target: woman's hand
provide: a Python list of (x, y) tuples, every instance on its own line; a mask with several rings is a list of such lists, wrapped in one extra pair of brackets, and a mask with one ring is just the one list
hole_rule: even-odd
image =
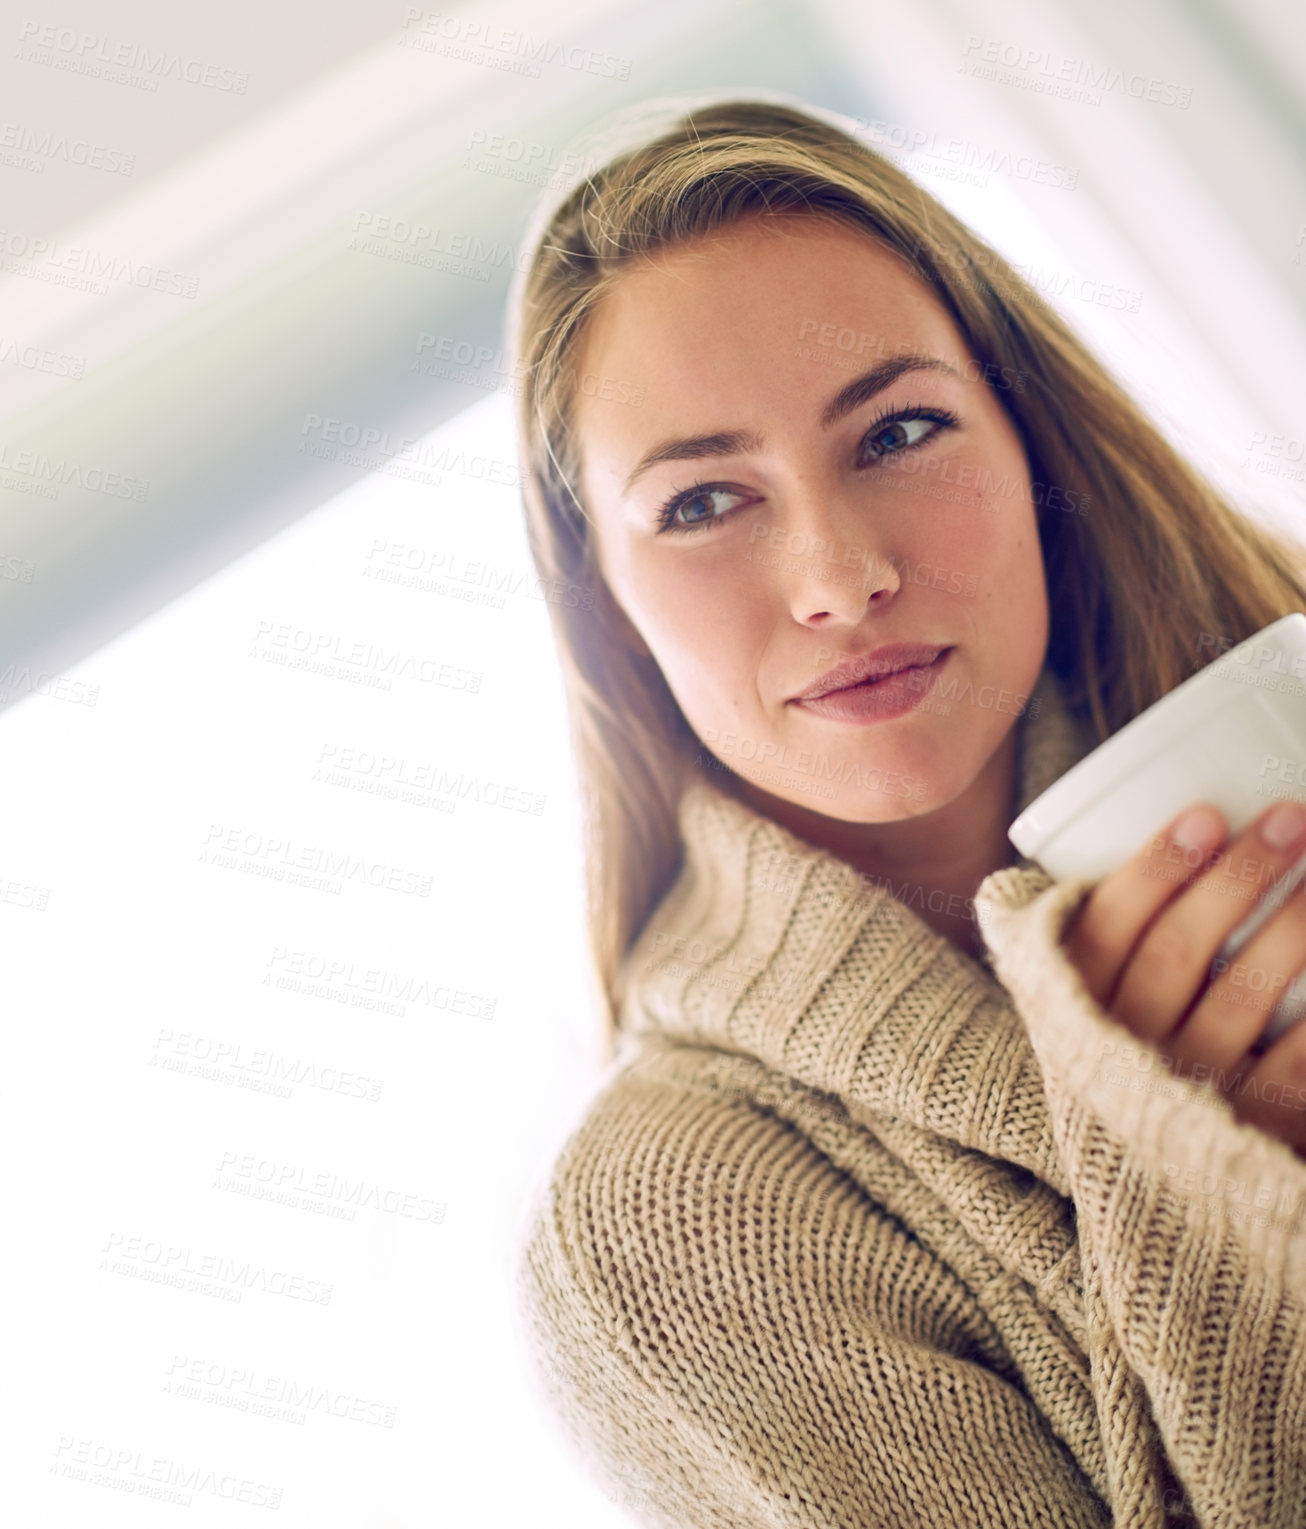
[(1297, 888), (1213, 976), (1212, 965), (1230, 932), (1244, 922), (1265, 893), (1278, 884), (1306, 848), (1306, 806), (1283, 801), (1260, 816), (1223, 851), (1228, 825), (1218, 809), (1206, 803), (1190, 808), (1140, 852), (1094, 886), (1064, 934), (1065, 952), (1100, 1005), (1121, 1025), (1156, 1048), (1174, 1073), (1209, 1079), (1232, 1106), (1235, 1117), (1263, 1129), (1306, 1159), (1306, 1021), (1295, 1024), (1260, 1054), (1251, 1051), (1292, 979), (1306, 966), (1306, 886)]

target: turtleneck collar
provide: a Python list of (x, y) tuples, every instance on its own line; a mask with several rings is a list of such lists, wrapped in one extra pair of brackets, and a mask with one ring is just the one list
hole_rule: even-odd
[[(936, 933), (909, 905), (826, 850), (809, 844), (703, 777), (694, 777), (681, 795), (679, 818), (685, 853), (681, 872), (626, 958), (620, 1018), (625, 1045), (653, 1036), (747, 1055), (872, 1115), (883, 1116), (1027, 1168), (1064, 1193), (1037, 1062), (1011, 999), (991, 970)], [(1091, 740), (1069, 711), (1056, 676), (1046, 665), (1017, 726), (1017, 812), (1088, 752)], [(1022, 856), (1014, 864), (1046, 877)]]

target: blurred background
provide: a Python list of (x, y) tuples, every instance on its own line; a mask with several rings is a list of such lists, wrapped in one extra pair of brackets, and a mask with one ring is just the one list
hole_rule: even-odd
[(593, 1488), (534, 1392), (513, 1308), (511, 1262), (527, 1206), (602, 1075), (585, 959), (579, 819), (549, 623), (522, 532), (503, 309), (531, 207), (584, 164), (578, 144), (606, 116), (654, 96), (766, 88), (839, 112), (1012, 260), (1122, 378), (1168, 433), (1248, 513), (1303, 530), (1306, 475), (1306, 14), (1295, 0), (856, 0), (387, 6), (348, 0), (53, 2), (11, 8), (0, 83), (0, 938), (8, 1015), (3, 1118), (16, 1205), (5, 1272), (14, 1376), (5, 1506), (24, 1526), (274, 1523), (371, 1529), (481, 1528), (553, 1518), (581, 1529), (618, 1529), (638, 1510)]

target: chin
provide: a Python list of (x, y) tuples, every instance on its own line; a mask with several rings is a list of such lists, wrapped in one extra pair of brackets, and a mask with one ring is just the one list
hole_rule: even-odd
[(913, 751), (914, 759), (894, 759), (882, 764), (873, 760), (861, 769), (861, 787), (848, 781), (830, 803), (830, 810), (850, 820), (887, 823), (926, 816), (949, 805), (971, 785), (976, 773), (946, 740), (930, 748)]

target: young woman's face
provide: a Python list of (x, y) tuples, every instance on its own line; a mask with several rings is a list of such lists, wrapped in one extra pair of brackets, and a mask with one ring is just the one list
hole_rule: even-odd
[[(892, 255), (851, 229), (793, 215), (747, 222), (625, 272), (593, 317), (579, 361), (578, 417), (583, 499), (595, 520), (599, 567), (706, 750), (764, 794), (848, 822), (885, 823), (935, 812), (969, 787), (1012, 727), (1043, 666), (1048, 636), (1047, 595), (1028, 462), (998, 395), (1025, 378), (984, 373), (930, 289)], [(869, 656), (890, 643), (948, 649), (937, 665), (814, 704), (798, 699), (837, 666), (854, 663), (851, 679), (885, 675), (896, 663)], [(855, 386), (857, 379), (907, 352), (933, 363)]]

